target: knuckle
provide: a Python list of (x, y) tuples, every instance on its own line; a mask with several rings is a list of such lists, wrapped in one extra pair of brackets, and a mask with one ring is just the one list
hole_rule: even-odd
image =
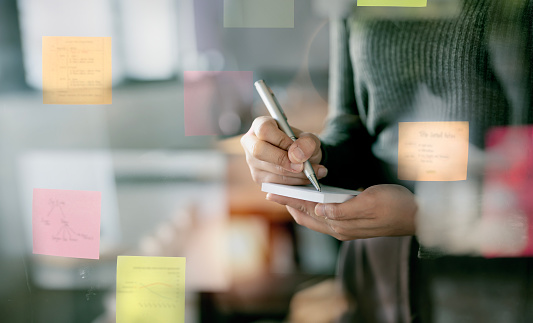
[(256, 159), (260, 159), (262, 155), (262, 152), (264, 148), (264, 143), (261, 141), (255, 141), (251, 146), (251, 155)]
[(286, 174), (286, 170), (280, 165), (276, 165), (278, 164), (274, 165), (274, 170), (282, 176), (282, 180), (286, 180), (287, 178), (288, 177), (284, 174)]
[(338, 219), (342, 217), (341, 211), (339, 209), (336, 205), (328, 204), (326, 204), (325, 209), (326, 207), (325, 212), (328, 218), (334, 219)]
[(266, 139), (272, 131), (272, 126), (270, 122), (264, 121), (262, 123), (258, 125), (256, 131), (255, 130), (256, 136), (260, 139)]
[(261, 177), (258, 173), (258, 172), (252, 169), (251, 171), (251, 175), (254, 182), (259, 183), (261, 183), (262, 178)]
[(247, 133), (243, 135), (240, 139), (240, 143), (243, 148), (246, 148), (246, 144), (248, 140), (249, 136), (249, 134)]
[(340, 241), (345, 241), (349, 240), (348, 236), (345, 234), (345, 230), (341, 226), (334, 224), (332, 224), (328, 222), (329, 227), (332, 232), (331, 236), (332, 235), (335, 238)]
[(306, 208), (302, 205), (300, 205), (297, 207), (298, 211), (302, 212), (304, 214), (309, 215), (309, 213)]
[(281, 153), (277, 158), (277, 165), (281, 166), (287, 164), (289, 162), (288, 159), (288, 155), (285, 153)]
[[(287, 137), (280, 136), (275, 144), (278, 148), (279, 147), (283, 149), (287, 149), (292, 143), (292, 140), (291, 140)], [(290, 141), (288, 142), (285, 140), (289, 139)]]

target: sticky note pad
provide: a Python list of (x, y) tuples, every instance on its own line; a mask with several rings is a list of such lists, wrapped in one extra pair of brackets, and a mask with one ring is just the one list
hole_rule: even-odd
[(360, 193), (360, 191), (351, 190), (324, 185), (321, 185), (321, 192), (317, 191), (312, 185), (287, 185), (271, 183), (262, 183), (262, 191), (293, 198), (321, 203), (342, 203), (352, 198)]
[(118, 256), (117, 261), (116, 323), (145, 322), (173, 322), (177, 323), (184, 322), (185, 294), (185, 271), (186, 259), (182, 257), (154, 257)]
[(294, 0), (224, 0), (224, 28), (294, 28)]
[(357, 0), (357, 6), (380, 6), (401, 7), (426, 7), (427, 5), (427, 0)]
[(101, 193), (94, 191), (83, 191), (34, 188), (33, 193), (32, 216), (33, 248), (33, 253), (56, 256), (95, 259), (99, 259), (100, 227)]
[(61, 37), (43, 36), (42, 41), (43, 104), (112, 104), (112, 84), (111, 37)]
[(426, 181), (453, 181), (466, 180), (467, 176), (468, 153), (469, 137), (469, 122), (399, 122), (399, 129), (398, 156), (398, 179), (403, 180)]
[(483, 251), (484, 255), (488, 257), (515, 256), (533, 256), (533, 200), (532, 196), (533, 188), (533, 126), (516, 126), (514, 127), (497, 127), (490, 130), (486, 136), (486, 157), (483, 202), (483, 214), (482, 221), (486, 231), (487, 241)]
[(234, 135), (239, 132), (241, 125), (241, 120), (238, 114), (235, 110), (243, 106), (251, 106), (253, 99), (253, 71), (220, 71), (216, 72), (204, 71), (184, 71), (184, 127), (186, 136), (229, 135)]

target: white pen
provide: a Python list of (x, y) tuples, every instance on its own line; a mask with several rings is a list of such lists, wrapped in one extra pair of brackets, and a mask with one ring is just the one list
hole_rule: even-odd
[[(282, 131), (290, 137), (293, 141), (297, 140), (297, 139), (288, 123), (285, 115), (282, 108), (271, 89), (267, 86), (264, 80), (259, 80), (254, 83), (255, 87), (266, 106), (269, 112), (273, 118), (277, 121), (278, 125)], [(304, 173), (317, 191), (321, 191), (320, 183), (319, 185), (317, 177), (308, 159), (304, 164)]]

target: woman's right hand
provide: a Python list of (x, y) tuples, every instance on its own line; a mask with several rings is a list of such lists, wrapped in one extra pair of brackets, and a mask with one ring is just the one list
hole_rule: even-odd
[(258, 117), (254, 121), (250, 129), (241, 139), (241, 144), (245, 150), (247, 162), (251, 172), (252, 177), (255, 182), (260, 184), (264, 182), (276, 183), (292, 185), (304, 185), (310, 183), (303, 171), (303, 163), (308, 160), (310, 161), (319, 180), (327, 175), (327, 170), (323, 165), (319, 165), (322, 158), (320, 146), (320, 141), (317, 136), (310, 133), (304, 133), (297, 129), (293, 128), (293, 131), (298, 138), (295, 142), (281, 130), (279, 128), (276, 121), (271, 117)]

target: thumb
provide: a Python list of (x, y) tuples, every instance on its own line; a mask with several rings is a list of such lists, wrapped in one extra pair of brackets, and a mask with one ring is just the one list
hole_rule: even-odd
[(324, 217), (331, 220), (342, 220), (345, 216), (343, 215), (342, 204), (338, 203), (328, 203), (326, 204), (320, 203), (315, 206), (315, 214), (319, 216)]
[(320, 140), (314, 134), (308, 133), (301, 133), (299, 138), (289, 147), (288, 154), (289, 158), (292, 163), (302, 163), (308, 160), (314, 164), (319, 164), (322, 158), (320, 147)]

